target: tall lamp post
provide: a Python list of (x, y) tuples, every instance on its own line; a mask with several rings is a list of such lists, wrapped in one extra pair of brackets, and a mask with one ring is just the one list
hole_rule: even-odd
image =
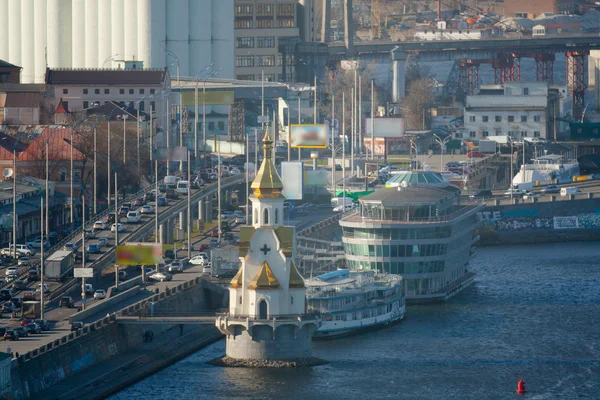
[(123, 164), (125, 167), (126, 161), (126, 122), (129, 117), (129, 113), (127, 115), (125, 110), (122, 110), (125, 112), (122, 114), (117, 116), (118, 119), (122, 119), (123, 121)]
[(433, 135), (434, 139), (439, 145), (441, 150), (440, 154), (441, 158), (440, 163), (440, 172), (444, 171), (443, 170), (443, 156), (445, 148), (445, 144), (446, 145), (448, 141), (452, 139), (452, 136), (450, 135), (442, 139), (438, 135), (434, 134)]
[[(111, 120), (113, 113), (122, 109), (115, 107), (108, 116), (107, 121), (107, 160), (111, 160)], [(109, 161), (107, 164), (107, 205), (110, 209), (111, 199), (111, 178), (110, 180), (111, 174), (111, 166)]]

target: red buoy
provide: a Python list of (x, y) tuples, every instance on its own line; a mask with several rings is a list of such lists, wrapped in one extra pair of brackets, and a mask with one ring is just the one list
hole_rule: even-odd
[(516, 393), (520, 394), (524, 394), (527, 392), (525, 387), (525, 383), (523, 379), (521, 378), (518, 382), (517, 386)]

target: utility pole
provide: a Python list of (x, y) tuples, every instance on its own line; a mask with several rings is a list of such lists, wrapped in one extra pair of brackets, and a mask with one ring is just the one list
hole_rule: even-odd
[(374, 81), (372, 78), (371, 83), (371, 119), (370, 123), (371, 131), (371, 160), (374, 160), (374, 147), (375, 149), (374, 142), (374, 120), (375, 116), (374, 111)]
[(332, 97), (332, 127), (331, 131), (332, 153), (332, 185), (333, 197), (335, 197), (336, 183), (336, 175), (335, 166), (336, 168), (335, 159), (335, 94)]
[(187, 165), (188, 176), (187, 193), (187, 217), (188, 221), (187, 225), (188, 247), (187, 253), (188, 261), (191, 257), (192, 246), (191, 231), (191, 227), (192, 223), (191, 218), (191, 166), (190, 168), (191, 161), (190, 152), (188, 149), (187, 154)]

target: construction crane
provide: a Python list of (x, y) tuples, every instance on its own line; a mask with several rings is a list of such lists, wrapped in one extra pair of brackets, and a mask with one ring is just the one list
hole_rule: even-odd
[(371, 31), (373, 39), (377, 38), (381, 38), (381, 21), (380, 4), (379, 0), (372, 0), (371, 7)]

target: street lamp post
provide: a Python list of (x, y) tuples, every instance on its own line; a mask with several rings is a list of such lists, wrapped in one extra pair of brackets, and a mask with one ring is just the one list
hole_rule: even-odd
[[(13, 206), (13, 217), (12, 236), (13, 256), (15, 260), (17, 258), (16, 241), (17, 230), (16, 229), (17, 222), (16, 211), (16, 149), (19, 142), (15, 137), (15, 141), (13, 145), (13, 173), (12, 177), (13, 181), (13, 200), (12, 198)], [(8, 136), (1, 139), (3, 140), (7, 140)]]
[(440, 172), (443, 172), (443, 156), (445, 148), (446, 143), (452, 138), (452, 136), (448, 136), (443, 139), (438, 136), (439, 135), (433, 134), (434, 139), (440, 146), (440, 154), (441, 158), (440, 163)]
[[(27, 180), (31, 183), (36, 186), (39, 191), (40, 195), (40, 234), (41, 238), (40, 259), (40, 283), (41, 287), (40, 292), (40, 318), (44, 320), (44, 298), (45, 294), (44, 287), (44, 278), (45, 270), (44, 265), (45, 261), (44, 252), (45, 247), (44, 244), (45, 239), (44, 232), (44, 200), (47, 196), (46, 197), (47, 193), (37, 181), (33, 180)], [(46, 210), (46, 214), (48, 214), (48, 210)], [(16, 245), (15, 250), (16, 252)]]
[(129, 115), (124, 113), (127, 111), (123, 110), (125, 112), (117, 117), (118, 119), (122, 119), (123, 121), (123, 163), (125, 167), (126, 161), (126, 122), (129, 117)]
[[(45, 231), (47, 238), (49, 235), (49, 204), (48, 197), (49, 181), (49, 146), (48, 139), (46, 139), (45, 144), (46, 167), (45, 172), (45, 178), (46, 176), (45, 185), (45, 202), (46, 210), (45, 221), (46, 225), (45, 227)], [(70, 202), (72, 203), (72, 198)]]
[(332, 126), (331, 135), (332, 157), (332, 193), (335, 198), (336, 182), (336, 178), (335, 149), (335, 95), (332, 95)]

